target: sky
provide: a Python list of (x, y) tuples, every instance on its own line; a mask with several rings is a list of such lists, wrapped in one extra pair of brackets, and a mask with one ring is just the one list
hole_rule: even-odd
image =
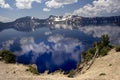
[(17, 19), (18, 18), (26, 16), (31, 16), (36, 17), (42, 19), (47, 18), (51, 15), (78, 15), (86, 17), (90, 17), (103, 16), (116, 16), (120, 14), (120, 0), (0, 0), (0, 21), (4, 21), (5, 22)]

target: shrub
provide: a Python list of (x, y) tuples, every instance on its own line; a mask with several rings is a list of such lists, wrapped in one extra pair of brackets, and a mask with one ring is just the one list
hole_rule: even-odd
[(0, 57), (2, 54), (2, 50), (0, 50)]
[(107, 47), (105, 47), (101, 49), (99, 54), (100, 56), (104, 56), (107, 55), (107, 54), (109, 50)]
[(115, 48), (115, 49), (117, 52), (120, 51), (120, 45)]
[(112, 66), (112, 64), (109, 64), (109, 66)]
[(103, 56), (107, 55), (108, 51), (109, 51), (115, 46), (110, 45), (109, 42), (110, 44), (110, 39), (108, 35), (102, 35), (101, 38), (101, 40), (98, 44), (99, 52), (99, 56)]
[(89, 52), (87, 52), (85, 58), (86, 63), (87, 62), (92, 59), (93, 54)]
[(109, 36), (106, 34), (104, 35), (102, 35), (101, 38), (101, 42), (103, 46), (108, 46), (110, 42)]
[(89, 53), (94, 54), (96, 52), (96, 48), (90, 48), (88, 51)]
[(96, 51), (96, 48), (90, 48), (89, 50), (83, 53), (81, 54), (83, 54), (83, 58), (85, 62), (87, 62), (92, 59), (92, 58), (94, 55)]
[(29, 71), (34, 74), (39, 74), (39, 73), (36, 68), (30, 65), (29, 64), (29, 68), (26, 70)]
[(0, 52), (0, 55), (2, 59), (3, 60), (7, 63), (15, 63), (16, 61), (15, 56), (12, 52), (8, 50), (3, 50), (5, 51)]
[(103, 76), (107, 74), (104, 73), (100, 73), (99, 76)]
[(73, 78), (75, 74), (75, 71), (74, 70), (70, 70), (69, 75), (68, 73), (68, 77)]
[(114, 46), (110, 44), (107, 46), (111, 49), (115, 47)]
[(100, 42), (96, 42), (94, 43), (94, 47), (89, 49), (85, 52), (82, 54), (82, 57), (85, 62), (87, 62), (91, 60), (94, 55), (96, 51), (96, 47), (97, 48), (99, 49), (99, 53), (98, 56), (103, 56), (107, 55), (108, 51), (112, 49), (114, 46), (113, 46), (109, 44), (110, 42), (109, 36), (107, 35), (102, 35), (101, 37), (101, 41)]
[(101, 37), (101, 41), (98, 43), (97, 44), (99, 49), (102, 49), (104, 47), (108, 47), (113, 48), (113, 46), (108, 43), (110, 43), (110, 39), (108, 35), (102, 35)]

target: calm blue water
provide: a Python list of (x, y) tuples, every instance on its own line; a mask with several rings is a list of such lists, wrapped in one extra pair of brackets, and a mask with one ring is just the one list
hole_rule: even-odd
[(77, 63), (80, 62), (80, 54), (87, 49), (91, 47), (95, 41), (100, 41), (100, 36), (103, 34), (109, 34), (109, 35), (111, 39), (111, 44), (117, 45), (115, 44), (120, 44), (120, 27), (118, 26), (111, 26), (107, 25), (103, 26), (91, 26), (77, 27), (76, 29), (72, 29), (70, 25), (68, 29), (64, 24), (64, 26), (60, 26), (58, 25), (54, 28), (49, 28), (48, 26), (35, 29), (27, 28), (29, 29), (23, 28), (24, 29), (6, 28), (2, 29), (0, 33), (0, 49), (8, 49), (12, 51), (17, 56), (16, 61), (17, 59), (17, 62), (25, 64), (36, 64), (39, 72), (44, 72), (45, 70), (49, 70), (49, 72), (52, 72), (59, 69), (64, 69), (62, 70), (68, 71), (75, 68)]

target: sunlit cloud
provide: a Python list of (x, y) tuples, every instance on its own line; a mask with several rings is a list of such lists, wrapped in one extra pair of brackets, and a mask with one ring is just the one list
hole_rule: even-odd
[[(74, 4), (72, 3), (77, 3), (79, 1), (77, 0), (49, 0), (45, 2), (45, 4), (48, 8), (60, 8), (66, 6), (64, 5)], [(49, 9), (49, 10), (50, 10), (51, 9)]]
[(100, 16), (107, 15), (105, 16), (110, 15), (114, 15), (120, 13), (120, 3), (119, 5), (120, 1), (120, 0), (93, 0), (92, 4), (87, 4), (83, 7), (78, 9), (73, 12), (73, 15), (77, 15), (89, 17), (89, 16), (92, 17), (96, 16)]
[(31, 9), (32, 8), (32, 4), (33, 2), (40, 3), (41, 3), (41, 0), (16, 0), (16, 3), (15, 4), (18, 9)]
[(6, 4), (5, 0), (0, 0), (0, 8), (7, 8), (11, 9), (11, 7), (7, 2)]

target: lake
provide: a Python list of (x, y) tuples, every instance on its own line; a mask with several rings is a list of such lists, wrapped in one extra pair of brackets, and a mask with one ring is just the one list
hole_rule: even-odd
[(25, 28), (9, 28), (0, 26), (0, 49), (2, 50), (7, 49), (12, 51), (16, 55), (16, 59), (18, 63), (27, 64), (36, 64), (39, 72), (42, 73), (46, 70), (49, 70), (49, 72), (53, 72), (53, 71), (61, 69), (65, 71), (68, 71), (72, 69), (76, 68), (77, 63), (81, 62), (80, 61), (82, 51), (83, 52), (89, 48), (92, 47), (94, 42), (96, 42), (100, 41), (100, 39), (101, 35), (106, 34), (108, 34), (110, 37), (111, 44), (115, 45), (120, 44), (120, 26), (110, 25), (102, 25), (94, 26), (96, 25), (86, 26), (76, 26), (76, 27), (73, 25), (59, 25), (57, 24), (53, 26), (48, 26), (33, 28), (29, 27)]

